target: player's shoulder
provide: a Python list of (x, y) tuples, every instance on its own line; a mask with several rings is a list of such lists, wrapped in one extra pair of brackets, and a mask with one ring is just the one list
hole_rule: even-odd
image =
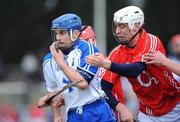
[(78, 39), (77, 43), (79, 47), (84, 48), (90, 48), (88, 47), (93, 46), (90, 42), (86, 42), (88, 41), (82, 39)]
[(92, 43), (88, 42), (87, 41), (82, 39), (78, 39), (76, 44), (80, 50), (85, 51), (92, 51), (95, 52), (93, 51), (97, 52), (98, 50)]
[(115, 55), (119, 53), (120, 50), (123, 50), (123, 45), (119, 44), (121, 45), (116, 46), (110, 53), (109, 56)]
[(43, 58), (43, 64), (48, 61), (52, 59), (52, 55), (51, 52), (49, 52), (46, 54), (45, 55)]
[(160, 41), (160, 39), (157, 35), (150, 33), (145, 30), (142, 31), (142, 36), (145, 37), (147, 37), (145, 38), (152, 41), (150, 42), (156, 41)]
[(142, 29), (141, 33), (140, 31), (141, 35), (140, 33), (141, 37), (140, 35), (141, 40), (144, 40), (142, 41), (147, 40), (149, 41), (150, 39), (150, 43), (151, 42), (159, 40), (159, 37), (156, 35), (146, 31), (145, 29)]
[(153, 34), (149, 33), (147, 33), (147, 37), (149, 37), (149, 39), (154, 40), (160, 39), (159, 38), (159, 37)]
[(159, 37), (150, 33), (148, 33), (147, 36), (146, 41), (147, 39), (146, 44), (146, 45), (150, 47), (150, 50), (154, 50), (158, 47), (160, 47), (158, 46), (162, 47), (162, 43)]

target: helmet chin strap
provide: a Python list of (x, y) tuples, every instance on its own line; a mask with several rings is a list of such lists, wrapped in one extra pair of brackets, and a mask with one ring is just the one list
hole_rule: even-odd
[(74, 30), (70, 29), (70, 33), (69, 34), (72, 41), (74, 41), (78, 39), (81, 35), (84, 30), (89, 26), (85, 25), (82, 29), (80, 33), (76, 39), (75, 39), (71, 36), (73, 35), (73, 31)]
[(82, 31), (86, 29), (88, 26), (84, 26), (84, 27), (81, 32), (78, 36), (77, 39), (75, 39), (72, 37), (73, 31), (71, 28), (69, 34), (70, 34), (70, 38), (73, 42), (72, 45), (67, 48), (63, 49), (61, 47), (61, 49), (63, 53), (67, 53), (74, 49), (74, 45), (75, 41), (79, 38), (82, 33)]
[(130, 48), (133, 48), (135, 46), (131, 46), (129, 45), (130, 43), (137, 35), (142, 29), (141, 30), (142, 26), (131, 38), (129, 41), (125, 41), (127, 42), (123, 45), (125, 45)]
[(57, 50), (61, 50), (63, 53), (67, 53), (74, 49), (74, 43), (75, 41), (72, 36), (72, 29), (70, 29), (68, 33), (69, 33), (70, 39), (73, 40), (72, 44), (67, 47), (62, 48), (58, 42), (59, 41), (55, 41), (55, 45)]
[(70, 29), (70, 35), (69, 35), (71, 40), (74, 42), (75, 40), (73, 37), (73, 31), (74, 30)]

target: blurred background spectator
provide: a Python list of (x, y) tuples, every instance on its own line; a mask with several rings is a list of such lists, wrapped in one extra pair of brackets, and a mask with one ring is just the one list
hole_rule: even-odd
[(21, 60), (20, 65), (21, 70), (28, 79), (31, 79), (31, 81), (33, 80), (38, 81), (42, 78), (39, 77), (41, 77), (40, 72), (41, 68), (40, 70), (41, 67), (40, 60), (35, 54), (31, 52), (28, 52), (24, 54)]
[[(173, 35), (170, 40), (169, 44), (170, 48), (169, 46), (170, 50), (170, 53), (168, 57), (172, 60), (177, 63), (180, 63), (180, 34), (175, 34), (177, 35)], [(180, 76), (177, 75), (173, 73), (173, 75), (180, 83)]]
[(4, 105), (0, 105), (0, 122), (19, 122), (19, 116), (17, 110), (10, 104), (4, 103)]

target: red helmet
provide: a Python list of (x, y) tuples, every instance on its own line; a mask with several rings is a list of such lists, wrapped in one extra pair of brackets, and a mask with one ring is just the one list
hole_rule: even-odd
[(89, 26), (85, 27), (85, 28), (82, 32), (80, 36), (80, 40), (81, 39), (85, 40), (95, 45), (96, 47), (96, 39), (95, 34), (91, 26)]

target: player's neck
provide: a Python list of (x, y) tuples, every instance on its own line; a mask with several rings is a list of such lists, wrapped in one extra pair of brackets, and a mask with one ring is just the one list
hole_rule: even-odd
[(134, 48), (136, 46), (139, 36), (139, 32), (128, 45), (129, 48)]

